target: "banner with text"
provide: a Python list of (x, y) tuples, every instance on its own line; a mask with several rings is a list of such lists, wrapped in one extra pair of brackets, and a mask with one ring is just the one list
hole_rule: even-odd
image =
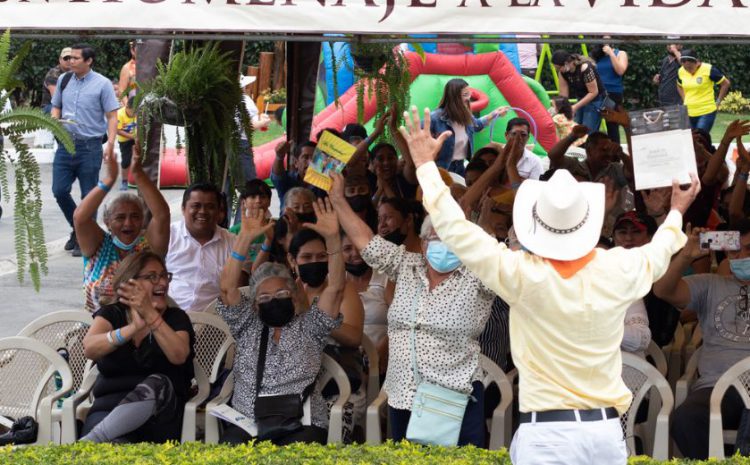
[(479, 34), (506, 33), (549, 34), (681, 35), (750, 36), (750, 0), (0, 0), (0, 29), (81, 30), (200, 31), (210, 32), (309, 33), (442, 33)]

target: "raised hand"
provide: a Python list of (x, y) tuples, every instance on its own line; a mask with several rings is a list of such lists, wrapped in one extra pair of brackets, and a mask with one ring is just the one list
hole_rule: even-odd
[(517, 165), (524, 153), (525, 148), (523, 143), (519, 137), (515, 136), (511, 136), (507, 142), (503, 150), (503, 157), (507, 165), (517, 166)]
[(450, 131), (446, 131), (439, 135), (437, 139), (433, 138), (430, 132), (430, 113), (427, 107), (424, 111), (424, 126), (421, 128), (417, 107), (412, 105), (411, 115), (405, 111), (404, 114), (404, 126), (400, 127), (399, 131), (404, 138), (409, 148), (415, 167), (417, 168), (426, 163), (434, 161), (442, 146), (445, 140), (451, 135)]
[(241, 223), (240, 235), (248, 237), (253, 240), (262, 235), (267, 233), (273, 229), (274, 223), (267, 218), (266, 211), (267, 210), (255, 208), (243, 208)]
[(338, 203), (346, 201), (345, 197), (344, 188), (345, 183), (342, 175), (337, 173), (331, 173), (332, 184), (329, 193), (329, 197), (333, 203)]
[(386, 124), (390, 118), (391, 114), (391, 111), (385, 111), (378, 119), (375, 124), (373, 132), (371, 136), (375, 137), (383, 133)]
[(608, 109), (602, 109), (601, 114), (605, 121), (617, 124), (626, 128), (630, 126), (630, 120), (629, 115), (626, 110), (622, 109), (616, 109), (612, 110)]
[(609, 212), (613, 210), (617, 205), (620, 199), (620, 191), (617, 187), (615, 181), (609, 176), (602, 177), (602, 181), (605, 186), (605, 212)]
[[(134, 279), (130, 279), (118, 287), (117, 292), (120, 302), (129, 307), (132, 311), (133, 321), (138, 329), (144, 327), (147, 321), (153, 318), (152, 314), (156, 313), (151, 301), (151, 295), (146, 292), (138, 281)], [(134, 315), (138, 315), (143, 321), (138, 322)]]
[(104, 152), (103, 161), (106, 166), (106, 174), (101, 181), (108, 186), (113, 186), (118, 177), (119, 167), (117, 156), (112, 152), (106, 151)]
[(576, 125), (571, 129), (571, 133), (570, 134), (576, 138), (574, 139), (578, 139), (584, 137), (588, 134), (589, 130), (589, 128), (583, 125)]
[(708, 231), (708, 228), (693, 228), (689, 222), (686, 226), (686, 234), (688, 238), (687, 242), (681, 253), (684, 257), (689, 259), (691, 262), (697, 259), (705, 256), (709, 254), (710, 251), (700, 248), (700, 240), (699, 238), (701, 233)]
[(288, 154), (290, 150), (291, 144), (289, 141), (283, 141), (276, 145), (275, 149), (275, 153), (278, 158), (281, 158)]
[(641, 192), (643, 200), (647, 210), (648, 215), (657, 217), (666, 214), (669, 207), (669, 199), (671, 198), (672, 188), (670, 187), (665, 187), (663, 188), (652, 189), (648, 191), (645, 190)]
[(302, 224), (303, 228), (311, 229), (315, 231), (325, 238), (335, 237), (339, 235), (339, 223), (337, 215), (329, 199), (318, 199), (313, 205), (317, 219), (316, 223), (306, 223)]
[(724, 134), (722, 141), (727, 144), (736, 138), (741, 137), (750, 133), (750, 120), (733, 120), (727, 127)]
[(689, 187), (685, 190), (682, 190), (678, 180), (673, 180), (671, 200), (671, 208), (679, 211), (683, 216), (697, 196), (701, 189), (700, 181), (695, 173), (690, 173), (691, 183)]

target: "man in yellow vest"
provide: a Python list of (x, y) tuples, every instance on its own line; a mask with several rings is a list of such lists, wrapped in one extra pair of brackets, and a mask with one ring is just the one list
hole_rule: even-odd
[[(680, 56), (681, 67), (678, 71), (677, 89), (687, 109), (692, 129), (701, 129), (710, 133), (720, 104), (728, 92), (731, 84), (728, 78), (717, 68), (710, 64), (701, 62), (693, 50), (684, 48)], [(715, 98), (714, 85), (719, 85), (719, 96)]]

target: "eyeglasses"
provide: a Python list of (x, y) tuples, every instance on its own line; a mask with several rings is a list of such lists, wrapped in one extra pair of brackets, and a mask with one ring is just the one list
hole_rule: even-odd
[(69, 61), (71, 60), (71, 56), (64, 56), (66, 57), (62, 57), (63, 61)]
[(274, 299), (285, 299), (291, 297), (291, 290), (283, 289), (278, 291), (274, 294), (261, 294), (257, 296), (256, 301), (258, 304), (262, 304), (267, 303)]
[(151, 273), (144, 275), (138, 275), (134, 277), (137, 279), (142, 279), (150, 281), (154, 285), (158, 284), (162, 279), (166, 279), (167, 283), (171, 282), (174, 273), (168, 272), (163, 272), (161, 273)]

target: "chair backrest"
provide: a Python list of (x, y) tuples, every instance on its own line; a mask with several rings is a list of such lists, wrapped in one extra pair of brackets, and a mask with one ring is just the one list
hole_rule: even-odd
[(194, 348), (195, 354), (195, 359), (202, 369), (203, 373), (208, 377), (209, 382), (213, 383), (217, 378), (221, 370), (223, 361), (230, 347), (234, 344), (234, 340), (232, 336), (229, 328), (225, 321), (218, 315), (204, 312), (187, 312), (192, 323), (196, 335)]
[(494, 409), (489, 431), (490, 435), (489, 446), (490, 450), (496, 450), (504, 446), (509, 447), (512, 430), (512, 419), (511, 408), (513, 400), (513, 382), (502, 370), (498, 365), (485, 355), (480, 354), (479, 359), (479, 364), (482, 375), (481, 380), (485, 389), (491, 384), (495, 383), (500, 392), (500, 401), (497, 407)]
[[(651, 442), (661, 448), (661, 453), (652, 452), (656, 455), (664, 455), (663, 460), (667, 459), (668, 443), (668, 417), (673, 407), (674, 401), (673, 394), (667, 381), (661, 373), (652, 365), (642, 358), (630, 353), (622, 353), (622, 379), (633, 394), (632, 403), (625, 414), (620, 417), (625, 432), (626, 442), (630, 454), (634, 455), (636, 450), (634, 436), (636, 415), (641, 404), (648, 392), (657, 391), (662, 405), (657, 415), (667, 420), (662, 422), (662, 431), (656, 431), (657, 436), (660, 432), (664, 439), (659, 445), (656, 441)], [(657, 402), (656, 396), (651, 395), (648, 402)]]
[[(55, 393), (68, 393), (73, 388), (73, 376), (67, 362), (53, 349), (38, 340), (26, 337), (16, 336), (0, 339), (0, 415), (16, 419), (26, 416), (31, 416), (39, 420), (37, 416), (41, 401), (46, 395), (46, 388), (48, 383), (56, 378), (58, 383)], [(49, 425), (44, 425), (48, 433)], [(51, 403), (46, 408), (51, 408)]]
[[(68, 362), (73, 378), (73, 393), (78, 390), (83, 380), (87, 359), (84, 354), (83, 340), (94, 320), (90, 313), (76, 310), (67, 310), (50, 313), (33, 320), (20, 331), (18, 335), (35, 339), (45, 344), (56, 351), (64, 348), (68, 354)], [(49, 385), (48, 392), (53, 392), (56, 388)]]
[(734, 387), (740, 395), (746, 409), (750, 409), (750, 357), (746, 357), (733, 365), (719, 378), (713, 388), (710, 399), (710, 420), (709, 443), (709, 457), (724, 458), (724, 443), (721, 404), (726, 392), (730, 387)]
[(377, 349), (372, 340), (366, 335), (366, 334), (362, 334), (361, 348), (365, 352), (368, 362), (367, 385), (366, 384), (367, 405), (371, 404), (373, 400), (377, 397), (380, 390), (380, 377), (379, 357)]
[(328, 382), (332, 380), (336, 383), (339, 394), (339, 398), (348, 398), (351, 394), (351, 387), (346, 373), (340, 365), (331, 357), (323, 352), (321, 360), (321, 369), (317, 381), (317, 390), (321, 392)]
[(668, 369), (667, 361), (661, 348), (652, 340), (651, 340), (645, 354), (648, 361), (653, 364), (662, 375), (666, 377)]

